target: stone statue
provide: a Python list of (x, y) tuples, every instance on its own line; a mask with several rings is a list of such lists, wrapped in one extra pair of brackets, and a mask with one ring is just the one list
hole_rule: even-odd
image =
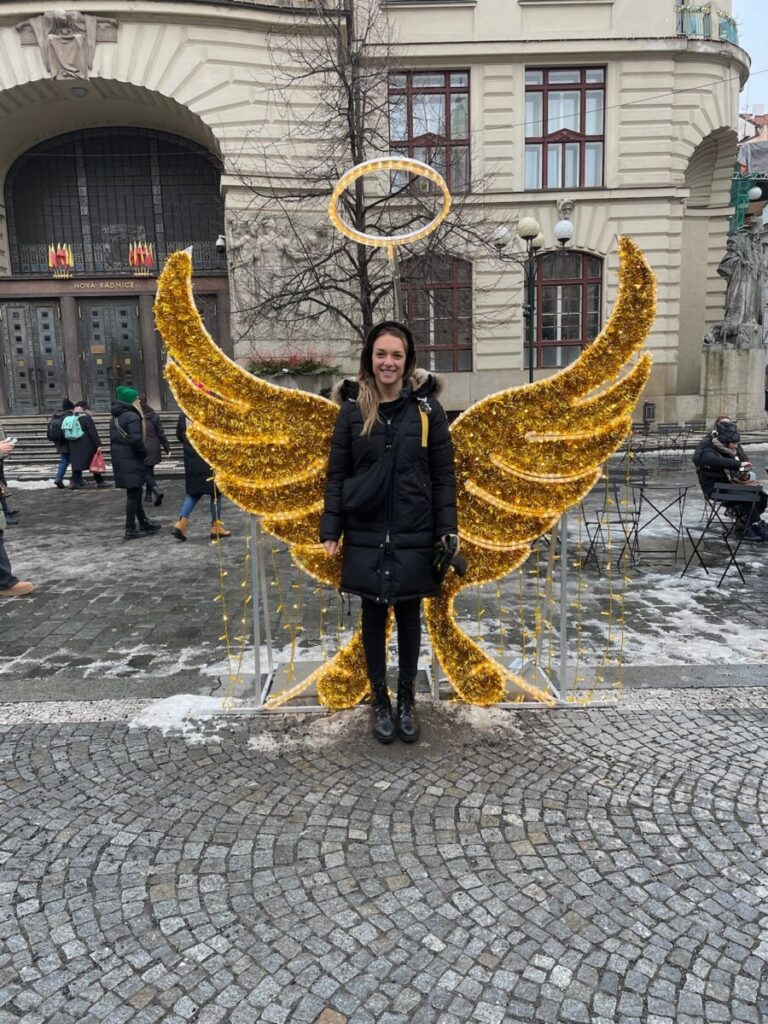
[(38, 45), (46, 68), (54, 80), (88, 79), (98, 41), (117, 41), (117, 22), (113, 19), (87, 15), (75, 10), (58, 8), (50, 10), (17, 25), (22, 45)]
[(704, 347), (719, 348), (723, 347), (745, 350), (762, 348), (764, 344), (763, 329), (763, 315), (765, 276), (761, 218), (750, 216), (742, 229), (729, 237), (725, 254), (718, 268), (718, 274), (727, 280), (724, 320), (710, 328), (704, 338)]

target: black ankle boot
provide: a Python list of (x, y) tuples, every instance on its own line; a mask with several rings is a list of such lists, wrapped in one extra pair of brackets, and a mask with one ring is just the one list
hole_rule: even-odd
[(372, 734), (380, 743), (389, 744), (396, 739), (396, 730), (392, 712), (392, 708), (385, 680), (371, 683), (374, 697), (372, 704), (372, 719), (373, 725)]
[(146, 534), (151, 534), (157, 532), (162, 528), (162, 524), (156, 521), (152, 521), (147, 518), (139, 522), (139, 530)]
[(398, 681), (397, 702), (397, 733), (402, 742), (413, 743), (418, 740), (420, 733), (420, 725), (415, 708), (415, 680), (404, 680), (401, 676)]

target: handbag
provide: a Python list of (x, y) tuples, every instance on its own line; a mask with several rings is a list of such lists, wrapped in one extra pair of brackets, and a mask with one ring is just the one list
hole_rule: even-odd
[(372, 466), (360, 473), (344, 480), (342, 488), (342, 507), (345, 512), (352, 512), (358, 515), (366, 515), (382, 504), (391, 487), (397, 448), (405, 427), (408, 409), (406, 407), (390, 445), (380, 459)]
[(106, 463), (103, 455), (100, 449), (97, 449), (91, 459), (88, 468), (91, 473), (100, 474), (106, 472)]

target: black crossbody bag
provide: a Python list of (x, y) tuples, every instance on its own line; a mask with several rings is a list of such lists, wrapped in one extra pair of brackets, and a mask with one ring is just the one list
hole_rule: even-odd
[(386, 498), (392, 485), (396, 451), (407, 421), (409, 410), (407, 406), (389, 445), (382, 457), (372, 466), (360, 473), (343, 481), (342, 492), (342, 507), (345, 512), (351, 512), (357, 515), (365, 515), (380, 505)]

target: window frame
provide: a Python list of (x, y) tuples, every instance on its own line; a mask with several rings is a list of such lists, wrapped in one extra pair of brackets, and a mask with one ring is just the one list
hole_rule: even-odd
[[(441, 373), (468, 373), (473, 371), (473, 263), (461, 257), (444, 255), (434, 256), (411, 256), (402, 262), (402, 295), (406, 320), (414, 331), (421, 362), (428, 371)], [(440, 343), (434, 344), (420, 333), (419, 323), (425, 318), (413, 315), (413, 299), (417, 292), (433, 293), (437, 291), (450, 291), (450, 310), (451, 340), (449, 344)], [(450, 281), (436, 279), (429, 271), (409, 277), (409, 269), (419, 265), (421, 261), (427, 261), (431, 264), (439, 260), (450, 264)], [(430, 356), (440, 352), (452, 352), (452, 368), (436, 367)], [(468, 294), (468, 316), (461, 316), (460, 293), (464, 289)], [(461, 326), (466, 328), (469, 342), (461, 342), (456, 339)], [(461, 353), (469, 352), (468, 366), (459, 366)], [(458, 278), (462, 270), (466, 275), (466, 281)]]
[[(582, 250), (556, 249), (539, 254), (536, 258), (535, 279), (535, 369), (550, 370), (570, 365), (573, 359), (565, 359), (562, 352), (557, 353), (555, 363), (545, 364), (542, 357), (545, 350), (573, 348), (578, 347), (582, 351), (596, 339), (603, 327), (603, 311), (605, 260), (598, 254)], [(580, 339), (562, 339), (544, 340), (544, 289), (548, 287), (575, 286), (580, 286)], [(577, 277), (544, 277), (545, 260), (559, 257), (564, 254), (581, 256), (581, 274)], [(595, 338), (588, 338), (589, 285), (598, 285), (598, 320)], [(590, 260), (598, 260), (600, 271), (598, 275), (590, 276)], [(528, 354), (526, 350), (525, 364), (528, 369)]]
[[(414, 69), (390, 68), (387, 83), (388, 88), (387, 97), (389, 104), (393, 97), (404, 96), (406, 101), (406, 115), (405, 138), (398, 140), (392, 138), (392, 124), (388, 112), (388, 124), (390, 151), (415, 159), (416, 148), (439, 149), (445, 150), (445, 170), (441, 172), (450, 191), (457, 194), (465, 194), (471, 192), (471, 149), (470, 145), (471, 123), (471, 70), (467, 67), (456, 68), (420, 68)], [(443, 135), (428, 133), (415, 137), (413, 129), (413, 97), (422, 95), (440, 95), (444, 97), (445, 131)], [(452, 113), (451, 96), (466, 95), (467, 125), (465, 138), (452, 138)], [(466, 184), (462, 187), (453, 186), (453, 149), (466, 150)], [(439, 86), (413, 86), (413, 80), (416, 75), (443, 75), (443, 84)], [(451, 75), (466, 75), (466, 85), (451, 85)], [(404, 87), (392, 86), (393, 77), (406, 75), (406, 83)], [(430, 190), (435, 190), (436, 186), (430, 184)]]
[[(541, 94), (541, 135), (528, 134), (532, 129), (526, 114), (523, 169), (525, 191), (546, 191), (568, 189), (590, 190), (605, 188), (606, 130), (605, 114), (606, 104), (607, 68), (604, 64), (564, 66), (525, 66), (524, 71), (526, 107), (528, 96), (535, 93)], [(581, 130), (577, 132), (569, 128), (561, 128), (554, 132), (548, 131), (550, 93), (572, 92), (579, 94), (579, 124)], [(599, 90), (602, 94), (602, 134), (587, 134), (587, 93)], [(585, 185), (586, 148), (589, 143), (601, 144), (600, 175), (599, 184)], [(577, 184), (564, 184), (566, 169), (566, 144), (579, 145)], [(539, 185), (529, 185), (526, 172), (528, 149), (533, 146), (539, 146), (540, 162)], [(560, 161), (560, 183), (549, 184), (549, 170), (548, 149), (549, 145), (562, 145)], [(565, 72), (579, 72), (579, 83), (550, 83), (550, 75)], [(530, 73), (542, 73), (541, 84), (528, 83), (527, 78)], [(602, 82), (587, 82), (589, 72), (602, 72)]]

